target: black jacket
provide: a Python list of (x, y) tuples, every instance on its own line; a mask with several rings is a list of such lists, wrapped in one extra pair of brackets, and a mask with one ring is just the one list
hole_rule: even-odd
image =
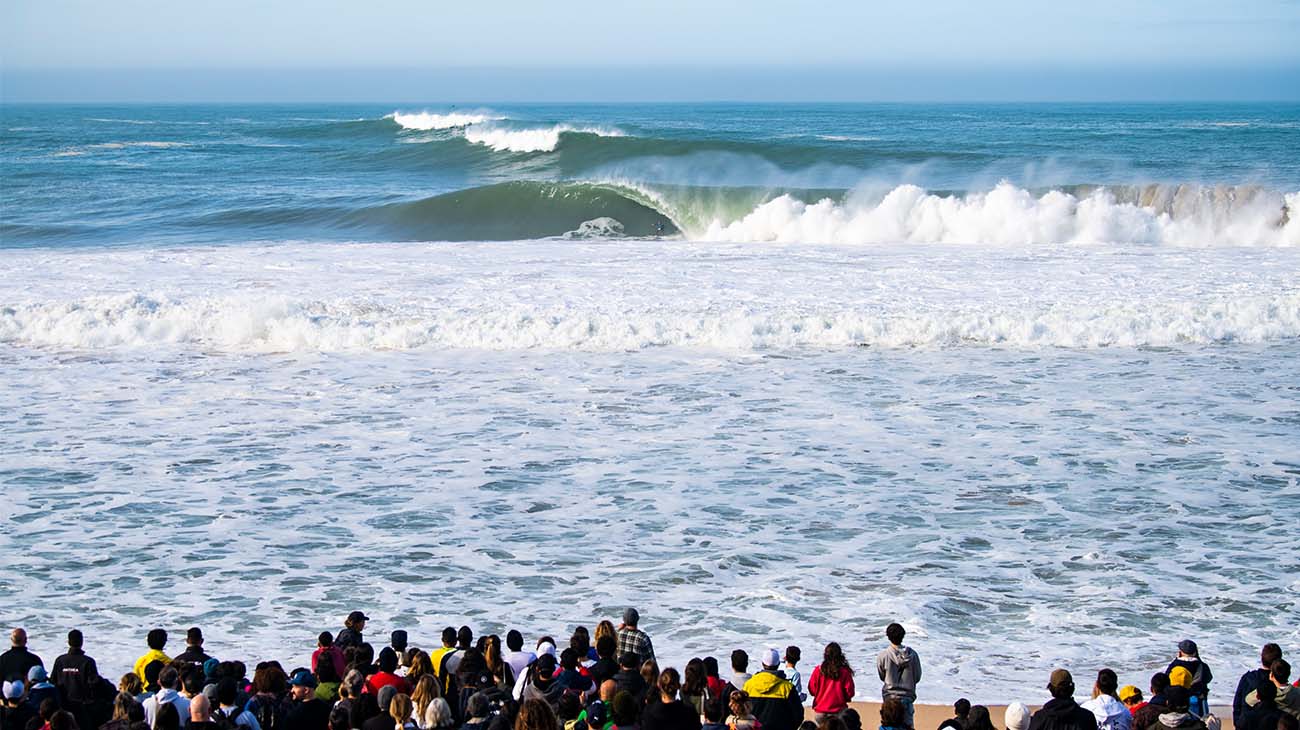
[(1261, 702), (1252, 707), (1247, 707), (1243, 713), (1240, 721), (1234, 720), (1234, 727), (1238, 730), (1275, 730), (1278, 725), (1278, 721), (1281, 711), (1275, 703), (1265, 704)]
[(1030, 721), (1029, 730), (1098, 730), (1098, 723), (1092, 712), (1082, 708), (1071, 698), (1054, 698), (1048, 702), (1037, 712), (1033, 714)]
[(363, 642), (363, 634), (350, 628), (341, 629), (334, 640), (333, 645), (344, 651), (348, 646), (360, 646)]
[(611, 678), (615, 681), (618, 691), (627, 691), (639, 705), (644, 703), (647, 688), (647, 684), (638, 671), (633, 670), (629, 671), (621, 670)]
[(0, 680), (7, 681), (21, 680), (26, 684), (29, 670), (34, 666), (44, 666), (43, 661), (36, 655), (23, 647), (14, 647), (0, 655)]
[[(313, 698), (308, 700), (293, 703), (287, 713), (286, 720), (286, 730), (328, 730), (328, 726), (331, 707), (326, 703), (318, 699)], [(396, 725), (392, 719), (388, 718), (389, 725)]]
[(1248, 708), (1245, 702), (1245, 697), (1251, 692), (1257, 690), (1261, 682), (1269, 679), (1269, 670), (1260, 668), (1246, 672), (1241, 676), (1234, 695), (1232, 708), (1234, 727), (1240, 728)]
[(588, 671), (592, 680), (597, 688), (607, 679), (611, 679), (618, 673), (619, 669), (617, 662), (609, 658), (600, 658), (589, 667)]
[(201, 665), (211, 657), (203, 651), (201, 647), (188, 647), (185, 651), (173, 658), (173, 661), (182, 661)]
[(1170, 663), (1166, 670), (1166, 674), (1170, 674), (1175, 667), (1184, 667), (1192, 676), (1192, 684), (1189, 691), (1194, 695), (1204, 698), (1208, 696), (1208, 685), (1213, 681), (1213, 675), (1209, 667), (1202, 661), (1198, 659), (1177, 659)]
[(25, 702), (20, 704), (16, 707), (11, 707), (5, 702), (0, 702), (0, 730), (26, 730), (27, 723), (37, 716)]
[(641, 730), (697, 730), (701, 728), (700, 716), (692, 706), (679, 700), (669, 703), (653, 700), (646, 704), (639, 723)]
[(58, 689), (64, 703), (81, 704), (91, 703), (95, 698), (95, 690), (99, 681), (96, 662), (79, 648), (70, 648), (68, 652), (55, 659), (50, 678)]
[(395, 722), (391, 716), (387, 713), (383, 713), (367, 720), (362, 725), (361, 730), (394, 730), (395, 726)]

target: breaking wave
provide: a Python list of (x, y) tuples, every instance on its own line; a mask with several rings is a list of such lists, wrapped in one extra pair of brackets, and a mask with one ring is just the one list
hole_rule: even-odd
[(504, 117), (487, 113), (462, 113), (454, 112), (441, 114), (426, 112), (419, 112), (409, 113), (395, 112), (388, 117), (403, 128), (423, 131), (459, 128), (490, 121), (503, 119)]

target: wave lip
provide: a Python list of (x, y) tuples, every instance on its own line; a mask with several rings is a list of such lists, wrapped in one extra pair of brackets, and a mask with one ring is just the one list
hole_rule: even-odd
[(265, 296), (162, 297), (133, 293), (0, 307), (0, 342), (31, 346), (88, 349), (189, 346), (218, 351), (295, 352), (438, 349), (628, 351), (664, 346), (746, 351), (867, 346), (889, 348), (970, 346), (1098, 348), (1228, 343), (1256, 343), (1300, 337), (1300, 293), (1141, 305), (1058, 305), (1016, 309), (991, 307), (984, 310), (920, 311), (838, 308), (821, 311), (794, 308), (710, 307), (702, 310), (605, 306), (572, 307), (508, 305), (448, 308), (437, 302), (386, 304), (359, 297), (328, 300)]
[(394, 112), (387, 116), (404, 129), (425, 131), (461, 128), (477, 124), (505, 119), (505, 117), (484, 112), (451, 112), (447, 113), (417, 112), (406, 113), (402, 112)]
[(584, 134), (602, 137), (624, 137), (625, 133), (615, 128), (595, 126), (577, 126), (569, 124), (559, 124), (543, 127), (524, 128), (489, 125), (485, 124), (467, 127), (462, 134), (469, 143), (486, 146), (498, 152), (530, 153), (555, 151), (559, 147), (563, 134)]

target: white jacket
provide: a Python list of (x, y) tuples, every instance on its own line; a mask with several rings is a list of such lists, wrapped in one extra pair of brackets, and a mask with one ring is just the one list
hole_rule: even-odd
[(1081, 704), (1081, 707), (1092, 712), (1097, 719), (1099, 730), (1132, 730), (1132, 715), (1129, 709), (1122, 703), (1110, 695), (1102, 694)]
[(170, 704), (174, 705), (179, 715), (181, 728), (186, 726), (190, 719), (189, 707), (190, 701), (175, 690), (163, 688), (143, 703), (146, 721), (151, 728), (155, 726), (159, 707), (163, 704)]

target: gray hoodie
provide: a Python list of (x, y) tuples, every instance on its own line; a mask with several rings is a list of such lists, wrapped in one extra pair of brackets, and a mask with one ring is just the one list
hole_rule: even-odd
[(915, 651), (908, 647), (892, 645), (879, 653), (877, 660), (878, 677), (883, 681), (883, 698), (916, 699), (916, 685), (921, 680), (922, 672), (919, 657)]

